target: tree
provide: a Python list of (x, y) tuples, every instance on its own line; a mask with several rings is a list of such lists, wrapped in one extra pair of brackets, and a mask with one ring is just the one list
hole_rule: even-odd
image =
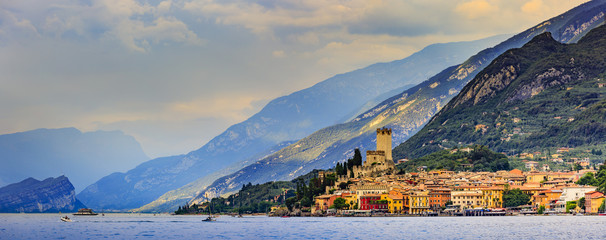
[(543, 214), (545, 210), (545, 206), (544, 205), (540, 205), (538, 210), (537, 213), (539, 214)]
[(585, 197), (582, 197), (577, 201), (577, 205), (580, 209), (585, 210)]
[(313, 202), (309, 197), (303, 197), (305, 198), (301, 199), (301, 206), (304, 207), (312, 207), (310, 206), (314, 203)]
[(602, 202), (599, 208), (598, 207), (598, 212), (600, 213), (604, 213), (605, 211), (606, 205), (606, 201), (602, 201)]
[(503, 194), (503, 206), (506, 207), (515, 207), (528, 204), (530, 200), (530, 196), (526, 194), (519, 189), (517, 189), (509, 190), (507, 187)]
[(567, 202), (566, 203), (566, 213), (569, 213), (571, 209), (575, 209), (577, 206), (577, 205), (576, 201), (569, 201)]
[(337, 197), (333, 202), (333, 206), (336, 209), (344, 209), (349, 207), (349, 204), (347, 204), (345, 199), (340, 197)]
[(341, 163), (337, 162), (336, 166), (335, 167), (335, 173), (338, 175), (342, 175), (343, 170), (343, 166), (342, 168)]
[(295, 197), (291, 197), (291, 198), (286, 199), (286, 203), (285, 203), (289, 211), (292, 211), (295, 203), (297, 201)]
[(582, 170), (583, 168), (579, 163), (575, 163), (573, 167), (573, 170), (576, 171)]

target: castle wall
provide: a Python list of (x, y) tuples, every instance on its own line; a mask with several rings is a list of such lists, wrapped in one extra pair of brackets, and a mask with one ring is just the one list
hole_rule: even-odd
[(386, 157), (385, 156), (385, 152), (383, 151), (367, 151), (366, 154), (366, 160), (363, 165), (364, 166), (372, 166), (372, 164), (382, 163), (385, 162)]

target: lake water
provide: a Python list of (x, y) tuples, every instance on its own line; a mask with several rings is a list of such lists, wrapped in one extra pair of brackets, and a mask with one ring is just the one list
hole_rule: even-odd
[(70, 216), (74, 222), (60, 222), (60, 214), (0, 214), (0, 239), (376, 239), (380, 238), (385, 239), (606, 239), (606, 216), (519, 216), (497, 217), (371, 217), (339, 218), (335, 217), (315, 218), (282, 218), (259, 216), (247, 216), (240, 218), (225, 216), (218, 217), (216, 222), (202, 222), (203, 216), (184, 216), (133, 214), (106, 214), (106, 216)]

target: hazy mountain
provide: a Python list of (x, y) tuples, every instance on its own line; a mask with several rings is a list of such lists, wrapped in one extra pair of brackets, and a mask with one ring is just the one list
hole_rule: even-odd
[(508, 152), (512, 151), (535, 150), (540, 151), (548, 147), (576, 147), (586, 145), (606, 144), (606, 86), (598, 87), (606, 84), (606, 26), (603, 25), (591, 31), (576, 44), (565, 45), (554, 40), (550, 33), (541, 34), (521, 48), (507, 51), (496, 59), (462, 90), (460, 94), (451, 101), (418, 133), (407, 141), (394, 149), (394, 155), (399, 156), (418, 157), (444, 147), (470, 143), (482, 144), (498, 151)]
[(272, 100), (261, 111), (245, 121), (232, 126), (199, 149), (184, 155), (154, 159), (127, 172), (105, 177), (89, 187), (77, 196), (88, 206), (103, 208), (122, 209), (137, 208), (151, 202), (162, 195), (234, 164), (248, 160), (257, 161), (253, 156), (266, 152), (281, 142), (300, 139), (322, 128), (339, 122), (358, 112), (368, 102), (392, 90), (419, 83), (446, 67), (462, 61), (479, 50), (501, 41), (504, 37), (500, 36), (476, 41), (432, 45), (404, 59), (391, 62), (374, 64), (365, 68), (338, 75), (318, 83), (312, 87)]
[(48, 178), (42, 181), (37, 180), (33, 178), (28, 178), (18, 183), (11, 184), (7, 186), (0, 188), (0, 212), (7, 213), (25, 212), (26, 213), (61, 212), (75, 212), (79, 208), (84, 208), (85, 206), (75, 198), (75, 189), (66, 176), (61, 176), (56, 178)]
[(364, 151), (374, 149), (375, 129), (385, 126), (393, 129), (393, 145), (399, 144), (415, 133), (422, 127), (480, 71), (499, 55), (512, 48), (520, 47), (529, 41), (535, 36), (545, 32), (552, 32), (554, 37), (559, 41), (564, 43), (575, 42), (590, 29), (602, 23), (606, 6), (606, 0), (588, 2), (512, 37), (492, 48), (486, 49), (471, 57), (461, 64), (446, 69), (424, 82), (390, 98), (347, 123), (334, 125), (320, 130), (282, 150), (235, 173), (217, 180), (203, 192), (198, 197), (204, 196), (206, 192), (216, 195), (234, 191), (245, 183), (260, 183), (277, 180), (288, 180), (317, 168), (325, 168), (332, 167), (338, 161), (342, 161), (352, 156), (353, 149), (357, 147)]
[(240, 169), (244, 166), (248, 165), (261, 159), (293, 143), (293, 141), (288, 141), (277, 145), (267, 151), (261, 153), (246, 160), (235, 163), (225, 168), (205, 176), (187, 184), (184, 186), (174, 190), (169, 191), (159, 197), (150, 203), (133, 210), (137, 212), (172, 212), (180, 206), (182, 206), (199, 194), (200, 192), (214, 181), (219, 178), (232, 173)]
[(0, 185), (17, 182), (28, 177), (42, 179), (63, 174), (71, 178), (77, 191), (80, 191), (100, 178), (116, 171), (124, 171), (131, 168), (144, 161), (149, 159), (142, 150), (140, 144), (132, 137), (117, 131), (100, 131), (83, 133), (74, 128), (65, 128), (61, 129), (41, 129), (4, 135), (0, 135)]

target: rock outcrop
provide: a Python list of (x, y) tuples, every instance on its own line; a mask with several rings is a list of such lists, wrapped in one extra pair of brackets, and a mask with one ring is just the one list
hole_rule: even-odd
[(28, 178), (18, 183), (11, 184), (0, 189), (0, 212), (9, 213), (23, 212), (28, 213), (66, 212), (75, 212), (79, 208), (85, 207), (75, 196), (75, 189), (66, 176), (61, 176), (56, 178), (48, 178), (42, 181), (37, 180), (33, 178)]

